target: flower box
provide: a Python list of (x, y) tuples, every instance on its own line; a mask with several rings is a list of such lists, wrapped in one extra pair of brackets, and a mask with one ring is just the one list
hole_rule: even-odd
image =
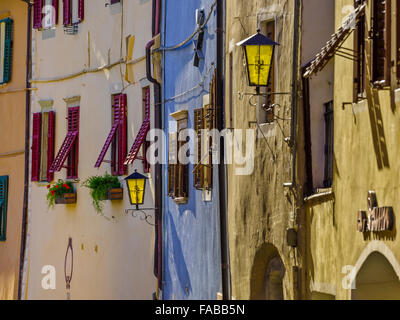
[(65, 193), (64, 195), (63, 193), (61, 197), (56, 197), (55, 200), (55, 204), (75, 204), (77, 201), (77, 194), (75, 193)]
[(110, 188), (107, 193), (107, 200), (122, 200), (123, 198), (123, 189), (121, 188)]

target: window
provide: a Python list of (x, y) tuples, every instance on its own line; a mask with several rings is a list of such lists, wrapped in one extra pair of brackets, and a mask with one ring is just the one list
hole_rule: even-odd
[(6, 226), (7, 214), (8, 194), (8, 185), (9, 177), (7, 176), (0, 176), (0, 241), (5, 241), (6, 239)]
[(54, 147), (55, 111), (48, 111), (50, 112), (34, 113), (33, 115), (32, 138), (32, 167), (31, 180), (36, 182), (43, 181), (51, 182), (54, 178), (54, 173), (49, 171), (54, 158)]
[(78, 170), (79, 136), (79, 120), (80, 106), (70, 107), (68, 109), (67, 123), (68, 130), (67, 134), (58, 153), (51, 166), (49, 171), (52, 173), (61, 171), (64, 166), (65, 161), (68, 159), (66, 169), (67, 167), (67, 179), (74, 179), (78, 178)]
[(116, 3), (120, 3), (120, 0), (111, 0), (110, 3), (112, 5)]
[[(274, 121), (274, 110), (273, 106), (274, 102), (274, 98), (272, 94), (275, 90), (275, 73), (276, 65), (274, 60), (271, 67), (270, 76), (270, 82), (269, 86), (263, 92), (267, 94), (261, 108), (259, 116), (259, 123), (270, 123)], [(265, 21), (261, 23), (261, 32), (267, 37), (274, 41), (276, 40), (275, 33), (275, 20), (271, 20), (269, 21)]]
[(8, 83), (11, 79), (12, 55), (12, 36), (13, 20), (9, 18), (5, 18), (7, 19), (0, 20), (0, 84)]
[[(364, 97), (365, 83), (366, 79), (365, 74), (366, 69), (365, 52), (365, 13), (359, 19), (356, 26), (355, 30), (354, 39), (354, 48), (356, 56), (356, 60), (354, 66), (354, 74), (355, 72), (354, 81), (354, 102), (358, 102), (362, 98)], [(355, 7), (360, 5), (364, 2), (361, 0), (355, 0)]]
[(52, 28), (56, 26), (58, 22), (58, 4), (59, 0), (35, 0), (33, 8), (33, 29), (48, 29)]
[(75, 25), (83, 21), (84, 17), (84, 0), (63, 0), (63, 22), (64, 26), (68, 26)]
[(391, 41), (391, 0), (373, 0), (373, 16), (372, 39), (372, 81), (374, 85), (378, 87), (389, 86), (390, 84), (391, 47), (390, 45)]
[(212, 147), (214, 142), (210, 133), (211, 130), (216, 129), (216, 79), (215, 75), (210, 86), (210, 95), (206, 96), (203, 103), (204, 104), (203, 108), (197, 109), (194, 110), (194, 128), (197, 137), (195, 151), (196, 163), (193, 172), (193, 178), (194, 188), (201, 190), (211, 190), (213, 183), (213, 168)]
[(168, 167), (168, 196), (174, 199), (175, 203), (186, 203), (188, 196), (188, 180), (189, 164), (185, 164), (179, 161), (179, 155), (182, 151), (181, 149), (188, 141), (180, 141), (179, 136), (187, 128), (188, 118), (187, 110), (182, 110), (170, 115), (177, 121), (177, 131), (169, 134), (169, 144)]
[(325, 112), (324, 116), (325, 120), (325, 155), (324, 178), (324, 187), (327, 188), (332, 186), (333, 178), (333, 173), (334, 141), (334, 122), (333, 105), (333, 101), (332, 101), (325, 104)]
[(111, 144), (111, 160), (104, 162), (111, 162), (111, 171), (113, 175), (125, 175), (127, 172), (127, 168), (124, 164), (127, 152), (127, 98), (126, 94), (116, 94), (112, 96), (112, 127), (95, 165), (96, 168), (100, 167)]

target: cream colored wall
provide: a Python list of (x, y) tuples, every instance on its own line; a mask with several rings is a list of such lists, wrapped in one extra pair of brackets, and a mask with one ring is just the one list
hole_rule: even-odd
[(0, 16), (9, 13), (14, 22), (12, 77), (10, 82), (0, 86), (0, 127), (2, 131), (0, 138), (0, 176), (9, 175), (9, 181), (6, 241), (0, 243), (0, 300), (11, 299), (18, 299), (18, 288), (20, 253), (20, 241), (24, 187), (25, 111), (26, 101), (25, 97), (26, 77), (26, 29), (27, 5), (21, 1), (3, 0), (0, 4)]
[[(370, 41), (367, 40), (367, 51), (368, 70), (367, 75), (367, 101), (342, 108), (342, 102), (352, 101), (353, 75), (353, 62), (340, 57), (335, 57), (335, 83), (334, 108), (335, 112), (334, 173), (334, 205), (310, 205), (307, 213), (311, 230), (311, 260), (308, 268), (313, 271), (309, 280), (326, 284), (326, 287), (335, 287), (337, 292), (336, 299), (350, 299), (352, 293), (341, 285), (343, 279), (342, 268), (347, 265), (356, 266), (358, 271), (369, 254), (378, 251), (384, 254), (398, 274), (398, 262), (400, 258), (397, 231), (400, 223), (398, 217), (400, 206), (398, 202), (399, 180), (399, 165), (397, 159), (399, 151), (400, 132), (398, 128), (400, 103), (391, 103), (389, 90), (370, 90)], [(372, 235), (357, 232), (357, 210), (367, 210), (367, 190), (375, 190), (379, 206), (393, 206), (395, 218), (395, 231), (379, 233)], [(339, 26), (347, 11), (342, 9), (353, 4), (353, 0), (337, 0), (335, 10), (335, 26)], [(353, 35), (352, 34), (343, 46), (353, 48)], [(367, 31), (370, 27), (370, 8), (367, 6)], [(396, 22), (393, 8), (392, 16), (393, 30)], [(382, 271), (377, 267), (377, 272)]]
[[(72, 238), (74, 253), (74, 267), (71, 291), (71, 299), (151, 299), (156, 287), (156, 280), (153, 273), (154, 228), (144, 222), (123, 212), (130, 206), (124, 181), (120, 178), (124, 191), (124, 200), (120, 202), (106, 202), (104, 208), (105, 219), (94, 211), (88, 189), (79, 185), (90, 176), (110, 172), (110, 165), (104, 162), (100, 169), (93, 168), (111, 127), (111, 94), (121, 92), (121, 71), (118, 66), (97, 73), (85, 74), (69, 80), (47, 83), (33, 83), (38, 89), (33, 96), (33, 112), (40, 112), (39, 100), (53, 99), (56, 112), (56, 152), (58, 151), (66, 134), (66, 102), (62, 99), (74, 96), (81, 96), (79, 146), (79, 182), (75, 184), (77, 195), (77, 205), (56, 205), (54, 209), (48, 210), (46, 202), (46, 184), (32, 183), (31, 187), (28, 262), (26, 297), (30, 299), (66, 299), (66, 290), (64, 276), (64, 259), (69, 237)], [(55, 38), (42, 40), (42, 32), (34, 31), (33, 37), (34, 61), (33, 79), (48, 79), (78, 72), (88, 67), (88, 35), (90, 31), (90, 68), (101, 67), (109, 62), (108, 53), (110, 48), (110, 63), (120, 60), (121, 30), (120, 3), (107, 8), (98, 1), (85, 1), (85, 19), (79, 26), (78, 35), (64, 35), (63, 26), (57, 25)], [(151, 1), (124, 0), (124, 7), (122, 49), (122, 57), (125, 57), (125, 38), (130, 34), (136, 37), (133, 59), (142, 58), (145, 54), (145, 45), (151, 38)], [(134, 65), (135, 83), (126, 88), (128, 107), (128, 148), (130, 149), (142, 122), (142, 86), (149, 85), (146, 79), (145, 60)], [(54, 265), (57, 273), (55, 290), (44, 290), (41, 285), (42, 277), (41, 270), (44, 265)], [(154, 182), (150, 175), (144, 207), (154, 207)], [(135, 168), (143, 172), (142, 162), (138, 160), (128, 169), (131, 174)], [(64, 169), (55, 175), (55, 180), (67, 178)], [(62, 21), (62, 7), (58, 21)], [(125, 65), (121, 65), (121, 70), (125, 74)], [(110, 159), (109, 151), (104, 159)]]

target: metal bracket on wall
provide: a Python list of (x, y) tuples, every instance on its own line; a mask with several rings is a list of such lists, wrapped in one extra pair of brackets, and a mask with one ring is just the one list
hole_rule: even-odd
[(144, 221), (148, 224), (152, 226), (156, 226), (147, 219), (153, 218), (153, 215), (148, 214), (144, 211), (155, 210), (157, 210), (157, 208), (144, 208), (142, 209), (125, 209), (125, 213), (128, 214), (131, 212), (132, 217), (136, 218), (140, 213), (140, 220)]

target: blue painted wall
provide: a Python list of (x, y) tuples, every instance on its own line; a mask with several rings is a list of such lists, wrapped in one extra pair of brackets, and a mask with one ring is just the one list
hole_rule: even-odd
[[(203, 202), (202, 197), (202, 192), (193, 188), (193, 164), (189, 165), (189, 196), (188, 203), (179, 205), (167, 196), (168, 182), (167, 165), (163, 171), (164, 190), (163, 231), (163, 299), (216, 299), (218, 292), (222, 292), (219, 204), (218, 168), (214, 166), (213, 179), (212, 202)], [(164, 119), (165, 133), (169, 132), (169, 122), (174, 120), (169, 114), (179, 110), (188, 110), (188, 127), (193, 129), (194, 109), (203, 107), (203, 95), (209, 94), (209, 87), (216, 65), (217, 39), (216, 34), (216, 9), (214, 9), (205, 30), (203, 53), (205, 57), (198, 68), (193, 65), (194, 53), (192, 40), (184, 47), (170, 51), (165, 51), (163, 62), (163, 79)], [(206, 18), (215, 0), (165, 0), (163, 6), (163, 20), (162, 43), (164, 47), (171, 47), (180, 43), (191, 35), (196, 28), (195, 15), (196, 9), (204, 8)], [(181, 97), (170, 100), (170, 98), (185, 93)]]

